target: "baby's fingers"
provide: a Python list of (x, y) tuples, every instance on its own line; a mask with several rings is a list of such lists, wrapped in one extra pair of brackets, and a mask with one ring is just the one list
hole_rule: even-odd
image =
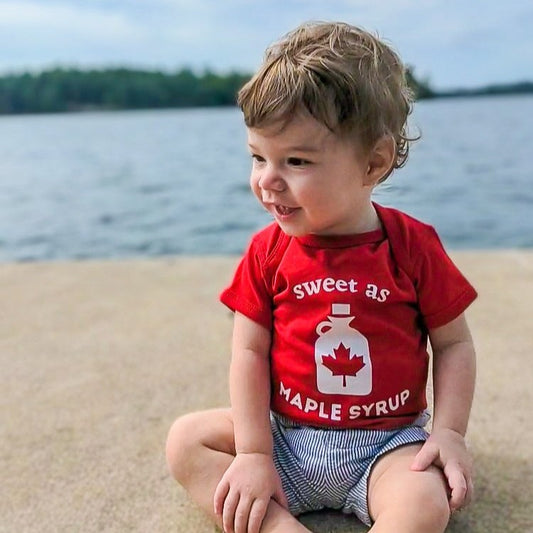
[(449, 503), (451, 511), (455, 511), (467, 504), (468, 490), (469, 483), (462, 470), (457, 467), (459, 466), (450, 466), (445, 469), (445, 474), (447, 478), (450, 489), (450, 498)]
[(229, 483), (226, 482), (224, 478), (219, 482), (216, 488), (214, 496), (213, 495), (214, 513), (217, 515), (221, 515), (223, 511), (223, 505), (229, 491), (230, 487)]
[(222, 522), (223, 528), (225, 533), (235, 533), (235, 522), (236, 510), (239, 503), (240, 498), (238, 493), (230, 490), (225, 499), (224, 502), (222, 514)]
[(411, 465), (411, 469), (417, 471), (424, 471), (439, 458), (439, 451), (438, 447), (427, 441), (422, 447), (415, 457)]
[[(250, 518), (250, 511), (253, 504), (252, 500), (246, 497), (241, 494), (239, 499), (238, 504), (234, 513), (234, 533), (250, 533), (250, 526), (249, 522)], [(231, 530), (225, 530), (229, 533)]]
[(248, 533), (259, 533), (263, 520), (267, 511), (270, 500), (264, 500), (258, 499), (254, 501), (250, 510), (248, 524)]

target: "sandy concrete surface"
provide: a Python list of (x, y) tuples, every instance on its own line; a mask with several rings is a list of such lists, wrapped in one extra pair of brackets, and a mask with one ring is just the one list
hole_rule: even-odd
[[(217, 300), (217, 294), (230, 278), (236, 258), (181, 258), (168, 260), (25, 264), (0, 264), (0, 338), (2, 418), (0, 448), (1, 481), (0, 522), (1, 532), (182, 532), (199, 533), (216, 531), (167, 474), (163, 449), (167, 430), (175, 417), (187, 411), (228, 404), (227, 385), (231, 316)], [(533, 401), (532, 355), (533, 349), (533, 251), (458, 252), (452, 255), (477, 288), (481, 296), (468, 313), (479, 355), (478, 385), (468, 438), (476, 461), (477, 500), (471, 508), (454, 516), (449, 532), (533, 532), (533, 427), (530, 414)], [(303, 518), (312, 531), (327, 533), (366, 531), (352, 518), (320, 513)]]

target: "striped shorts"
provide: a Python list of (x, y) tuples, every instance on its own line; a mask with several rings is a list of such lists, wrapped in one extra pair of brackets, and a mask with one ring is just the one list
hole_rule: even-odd
[(403, 445), (425, 441), (429, 434), (419, 425), (407, 426), (393, 431), (362, 429), (330, 429), (299, 425), (275, 413), (271, 413), (271, 424), (274, 442), (274, 462), (280, 476), (291, 514), (295, 515), (327, 508), (341, 510), (346, 513), (355, 514), (364, 524), (371, 525), (367, 499), (367, 485), (372, 466), (381, 455)]

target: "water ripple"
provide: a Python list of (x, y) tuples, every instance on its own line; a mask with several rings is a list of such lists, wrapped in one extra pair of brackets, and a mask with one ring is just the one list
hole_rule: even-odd
[[(196, 254), (241, 253), (253, 232), (271, 221), (252, 196), (248, 182), (250, 164), (240, 112), (235, 109), (208, 109), (0, 117), (2, 172), (0, 183), (0, 261), (18, 261)], [(457, 248), (533, 247), (533, 192), (530, 156), (533, 133), (533, 96), (419, 102), (412, 120), (422, 129), (422, 140), (414, 144), (408, 163), (376, 191), (376, 200), (386, 205), (393, 205), (436, 226), (446, 245)], [(510, 124), (502, 135), (502, 122)]]

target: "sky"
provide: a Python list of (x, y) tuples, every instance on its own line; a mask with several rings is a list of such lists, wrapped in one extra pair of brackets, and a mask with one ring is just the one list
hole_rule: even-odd
[(221, 73), (233, 70), (252, 72), (259, 64), (266, 46), (302, 22), (309, 20), (339, 20), (358, 25), (379, 35), (397, 50), (405, 62), (413, 67), (417, 77), (428, 80), (434, 89), (468, 88), (533, 79), (533, 0), (164, 0), (0, 0), (0, 73), (34, 71), (59, 66), (87, 68), (121, 66), (174, 71), (187, 66), (200, 71), (208, 68)]

